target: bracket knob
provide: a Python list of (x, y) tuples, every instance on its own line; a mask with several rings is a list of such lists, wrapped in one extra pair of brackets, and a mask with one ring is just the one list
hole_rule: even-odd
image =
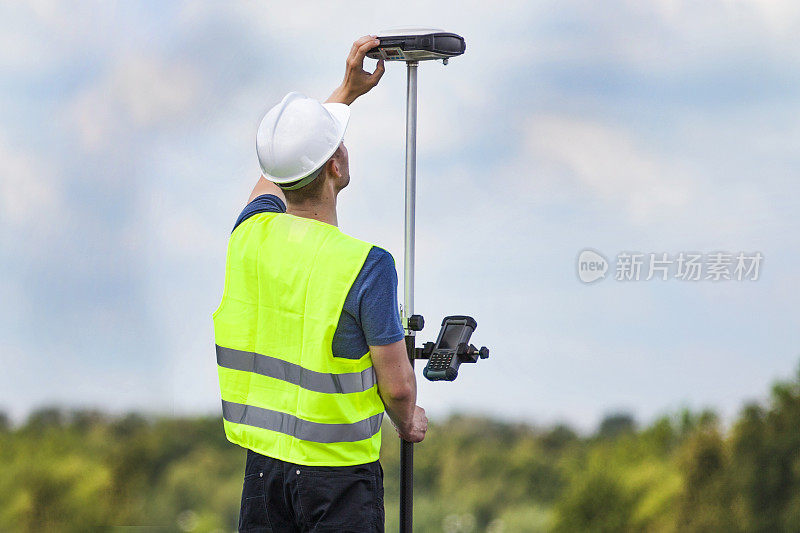
[(414, 314), (408, 318), (408, 329), (414, 331), (421, 331), (424, 327), (424, 319), (422, 315)]

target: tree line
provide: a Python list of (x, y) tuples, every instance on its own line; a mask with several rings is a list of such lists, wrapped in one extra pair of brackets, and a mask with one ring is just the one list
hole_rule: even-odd
[[(641, 427), (626, 413), (608, 415), (591, 435), (582, 435), (565, 425), (543, 427), (462, 415), (431, 423), (427, 439), (417, 446), (415, 456), (415, 526), (418, 531), (471, 532), (800, 532), (800, 373), (791, 380), (775, 384), (766, 402), (747, 404), (727, 429), (712, 411), (671, 413)], [(131, 414), (115, 417), (97, 411), (45, 408), (32, 413), (24, 423), (14, 427), (5, 416), (0, 416), (0, 532), (113, 531), (120, 526), (141, 526), (143, 530), (211, 532), (236, 530), (245, 452), (225, 440), (220, 417), (170, 418)], [(396, 531), (399, 487), (399, 445), (392, 427), (386, 424), (381, 455), (385, 473), (387, 531)]]

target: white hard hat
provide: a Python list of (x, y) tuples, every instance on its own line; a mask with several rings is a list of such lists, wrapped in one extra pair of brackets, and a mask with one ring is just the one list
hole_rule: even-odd
[(339, 103), (321, 103), (298, 92), (289, 92), (280, 103), (268, 111), (259, 125), (256, 142), (257, 153), (261, 169), (265, 178), (286, 188), (300, 188), (313, 180), (315, 171), (319, 170), (335, 152), (343, 139), (350, 115), (350, 109), (347, 105)]

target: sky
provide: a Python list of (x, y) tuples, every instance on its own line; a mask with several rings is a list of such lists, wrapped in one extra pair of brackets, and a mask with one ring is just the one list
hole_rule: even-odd
[[(798, 170), (800, 163), (800, 6), (791, 0), (509, 1), (499, 8), (488, 2), (304, 2), (60, 2), (39, 0), (0, 6), (0, 302), (0, 409), (16, 420), (45, 405), (172, 414), (220, 412), (211, 314), (221, 298), (227, 237), (259, 174), (253, 139), (261, 116), (291, 90), (324, 100), (341, 80), (349, 47), (359, 36), (402, 25), (441, 28), (465, 36), (467, 52), (446, 65), (431, 61), (419, 65), (417, 245), (415, 311), (428, 319), (420, 341), (433, 339), (442, 316), (468, 313), (478, 321), (473, 343), (490, 346), (491, 358), (463, 369), (454, 383), (419, 382), (419, 402), (433, 418), (466, 412), (540, 424), (568, 423), (590, 431), (607, 413), (631, 412), (642, 424), (681, 408), (712, 408), (730, 421), (747, 401), (764, 401), (774, 380), (791, 378), (800, 367)], [(352, 182), (338, 199), (341, 230), (388, 249), (396, 259), (402, 290), (404, 187), (405, 67), (395, 63), (374, 90), (354, 103), (347, 136)], [(719, 253), (762, 253), (758, 280), (615, 280), (615, 265), (619, 253)], [(606, 278), (584, 284), (577, 276), (577, 256), (589, 248), (610, 261)]]

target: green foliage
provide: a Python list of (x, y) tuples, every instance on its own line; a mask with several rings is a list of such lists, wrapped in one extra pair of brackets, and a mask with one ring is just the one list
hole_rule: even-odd
[(625, 413), (616, 413), (605, 417), (601, 422), (597, 432), (599, 437), (604, 438), (614, 438), (627, 433), (632, 433), (635, 429), (635, 421), (632, 415)]
[[(800, 531), (800, 379), (774, 385), (768, 405), (748, 404), (727, 432), (721, 430), (715, 413), (684, 410), (638, 429), (630, 414), (614, 414), (605, 418), (594, 435), (582, 436), (563, 424), (547, 429), (466, 416), (454, 416), (442, 423), (432, 422), (426, 440), (415, 448), (415, 523), (417, 531), (512, 533), (539, 532), (755, 532)], [(217, 417), (171, 419), (146, 417), (136, 414), (115, 418), (96, 411), (66, 412), (55, 407), (34, 412), (25, 424), (16, 428), (0, 415), (0, 532), (115, 530), (115, 526), (142, 526), (142, 530), (212, 532), (236, 529), (245, 453), (227, 441)], [(398, 530), (399, 442), (387, 422), (381, 454), (385, 475), (387, 531)]]
[(559, 518), (555, 531), (574, 532), (578, 531), (591, 532), (613, 532), (630, 530), (636, 498), (626, 490), (621, 481), (602, 471), (594, 471), (573, 483), (556, 506), (556, 511)]

